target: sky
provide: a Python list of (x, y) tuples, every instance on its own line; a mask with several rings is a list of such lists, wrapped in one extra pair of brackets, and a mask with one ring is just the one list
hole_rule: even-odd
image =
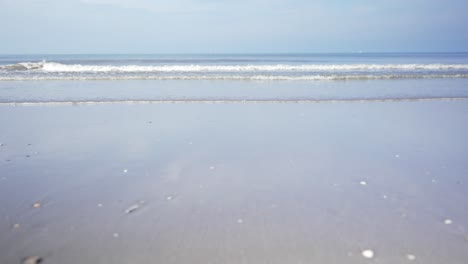
[(169, 1), (157, 0), (0, 0), (0, 54), (36, 54), (117, 53), (302, 53), (329, 52), (445, 52), (468, 51), (468, 0), (288, 0), (173, 0)]

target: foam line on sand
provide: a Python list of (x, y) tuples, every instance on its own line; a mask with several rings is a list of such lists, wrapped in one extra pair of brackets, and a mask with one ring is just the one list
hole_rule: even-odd
[(468, 100), (468, 97), (420, 97), (416, 98), (357, 98), (335, 99), (202, 99), (154, 99), (146, 100), (142, 99), (130, 100), (72, 100), (62, 101), (58, 100), (50, 101), (10, 101), (0, 102), (0, 105), (14, 106), (39, 105), (82, 105), (105, 104), (161, 104), (196, 103), (221, 104), (236, 103), (234, 104), (243, 103), (353, 103), (376, 102), (401, 102), (424, 101), (461, 101)]

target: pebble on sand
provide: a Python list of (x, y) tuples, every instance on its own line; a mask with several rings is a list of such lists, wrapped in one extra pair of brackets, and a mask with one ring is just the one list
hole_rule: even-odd
[(210, 170), (214, 170), (216, 168), (214, 166), (210, 166), (209, 168)]
[(39, 203), (34, 203), (33, 206), (35, 208), (40, 208), (41, 206), (41, 204)]
[(374, 257), (374, 253), (373, 250), (367, 249), (362, 251), (362, 256), (366, 258), (370, 259)]
[(412, 254), (407, 254), (407, 259), (411, 261), (415, 260), (416, 258), (416, 256)]
[(444, 222), (444, 224), (449, 225), (453, 223), (454, 222), (450, 219), (445, 219)]
[(32, 257), (28, 257), (24, 259), (23, 259), (22, 263), (25, 264), (37, 264), (42, 263), (43, 259), (42, 257), (36, 256), (30, 256)]
[(15, 224), (14, 223), (13, 228), (16, 229), (20, 228), (20, 224)]
[(119, 233), (113, 233), (113, 237), (116, 238), (120, 237), (119, 236)]
[(360, 181), (360, 185), (364, 185), (363, 186), (367, 185), (367, 182), (365, 181)]
[(401, 156), (399, 154), (395, 154), (395, 158), (399, 158)]
[(169, 195), (170, 196), (166, 196), (166, 200), (170, 201), (171, 200), (173, 199), (173, 196)]
[(129, 171), (126, 169), (124, 169), (123, 172), (126, 173)]
[(237, 223), (241, 224), (245, 221), (243, 219), (239, 219), (238, 218)]

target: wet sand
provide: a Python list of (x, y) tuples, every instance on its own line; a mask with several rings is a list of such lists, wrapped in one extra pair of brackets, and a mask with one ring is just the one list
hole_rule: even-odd
[(468, 258), (468, 165), (468, 101), (393, 102), (255, 103), (211, 104), (207, 103), (149, 104), (41, 105), (0, 105), (0, 263), (20, 263), (25, 257), (40, 256), (44, 263), (181, 263), (465, 263)]

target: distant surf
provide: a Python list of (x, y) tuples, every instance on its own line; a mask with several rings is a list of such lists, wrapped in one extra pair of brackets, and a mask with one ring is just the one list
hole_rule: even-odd
[(114, 55), (110, 54), (68, 55), (0, 55), (0, 81), (97, 80), (218, 80), (245, 81), (342, 81), (365, 80), (422, 79), (455, 79), (468, 78), (468, 53), (337, 53), (335, 54), (178, 54), (169, 55), (147, 54), (126, 54)]
[(41, 61), (39, 62), (20, 62), (12, 64), (0, 65), (0, 81), (66, 80), (246, 80), (269, 81), (283, 80), (288, 81), (349, 80), (409, 79), (426, 78), (468, 78), (468, 64), (444, 64), (440, 63), (420, 64), (377, 64), (361, 63), (339, 64), (223, 64), (210, 65), (204, 64), (130, 65), (71, 64)]
[(426, 70), (430, 71), (451, 70), (468, 70), (468, 64), (309, 64), (295, 65), (281, 64), (259, 65), (170, 65), (152, 65), (148, 66), (136, 65), (125, 65), (121, 66), (111, 65), (96, 65), (66, 64), (54, 62), (23, 62), (19, 63), (0, 66), (0, 70), (5, 71), (32, 71), (55, 72), (73, 72), (77, 73), (84, 72), (125, 72), (129, 73), (144, 72), (239, 72), (251, 72), (260, 71), (264, 72), (295, 71), (303, 72), (314, 71), (365, 71), (369, 70), (376, 71), (394, 70), (405, 71), (417, 71)]

